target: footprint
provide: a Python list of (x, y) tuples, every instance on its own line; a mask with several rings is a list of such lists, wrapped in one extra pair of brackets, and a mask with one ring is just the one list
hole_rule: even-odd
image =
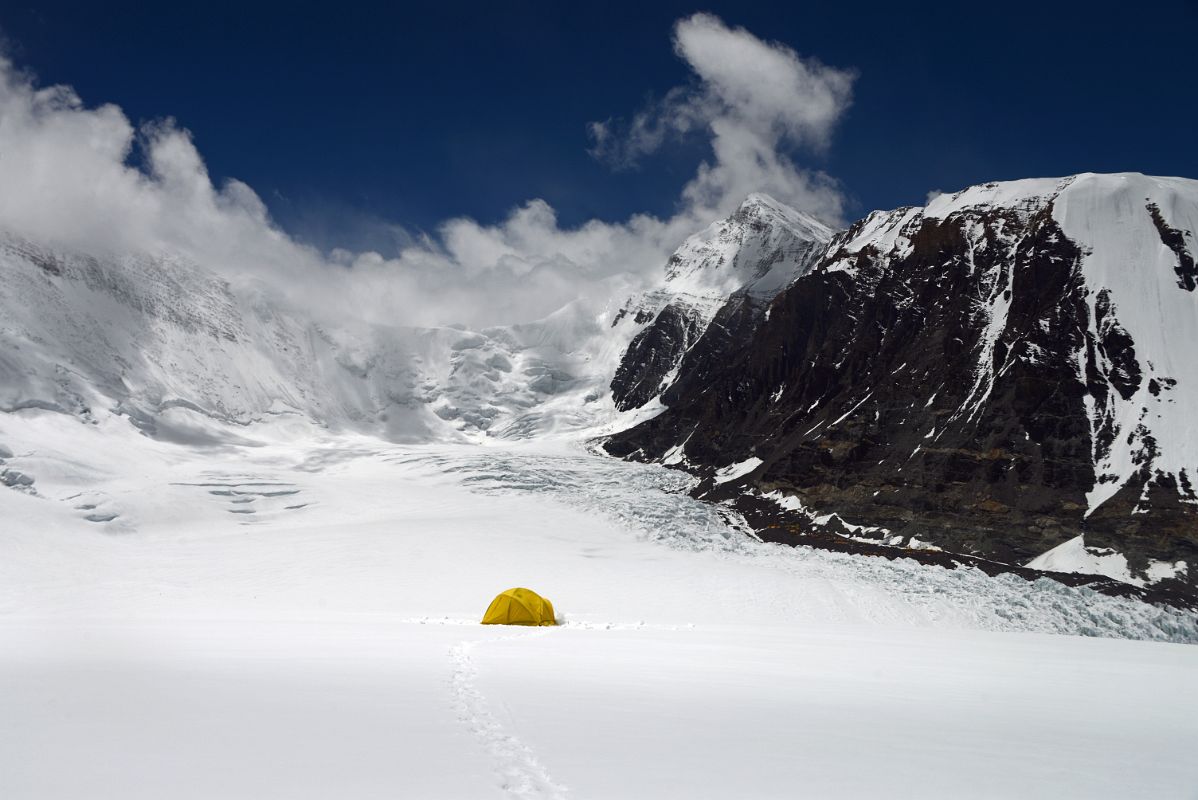
[(492, 758), (504, 792), (511, 798), (548, 798), (552, 800), (561, 800), (567, 796), (567, 789), (552, 778), (530, 747), (504, 728), (491, 712), (486, 700), (477, 687), (477, 669), (470, 657), (470, 652), (480, 644), (547, 634), (550, 629), (545, 628), (530, 634), (523, 632), (501, 636), (490, 640), (462, 642), (450, 649), (450, 657), (453, 668), (450, 684), (458, 717), (481, 742)]
[(88, 514), (83, 518), (87, 521), (97, 523), (105, 523), (110, 522), (118, 518), (118, 514), (108, 513), (96, 513), (92, 514)]
[(33, 487), (35, 480), (31, 475), (12, 468), (0, 468), (0, 483), (12, 489), (29, 493), (37, 494)]

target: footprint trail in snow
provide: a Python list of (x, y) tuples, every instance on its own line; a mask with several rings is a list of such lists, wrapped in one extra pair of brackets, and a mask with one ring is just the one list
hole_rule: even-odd
[(459, 718), (480, 741), (491, 757), (505, 793), (510, 797), (525, 800), (557, 800), (567, 797), (567, 789), (552, 778), (529, 746), (504, 727), (491, 711), (485, 698), (477, 687), (478, 671), (471, 658), (471, 651), (481, 644), (546, 635), (550, 630), (543, 629), (535, 631), (515, 633), (480, 641), (464, 641), (451, 648), (449, 653), (452, 665), (450, 684), (456, 711)]

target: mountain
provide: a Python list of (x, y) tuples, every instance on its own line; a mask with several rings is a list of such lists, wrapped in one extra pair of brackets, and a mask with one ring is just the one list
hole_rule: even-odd
[[(627, 397), (659, 388), (643, 379), (613, 400), (608, 388), (632, 340), (634, 354), (666, 335), (667, 319), (679, 320), (693, 338), (734, 292), (766, 298), (799, 273), (832, 234), (823, 224), (756, 194), (727, 219), (686, 241), (650, 286), (617, 308), (608, 297), (581, 299), (536, 322), (471, 330), (461, 326), (428, 328), (328, 318), (256, 283), (233, 284), (199, 265), (174, 255), (78, 253), (33, 242), (11, 233), (0, 236), (0, 411), (45, 408), (90, 420), (99, 409), (122, 415), (154, 437), (189, 442), (226, 438), (243, 426), (269, 419), (293, 419), (333, 429), (355, 431), (399, 442), (524, 438), (609, 423), (635, 405)], [(670, 371), (684, 352), (687, 340), (661, 357), (661, 370)]]
[(834, 237), (808, 270), (755, 315), (729, 302), (682, 358), (675, 378), (661, 396), (664, 412), (606, 440), (605, 449), (618, 456), (675, 465), (702, 477), (695, 494), (741, 508), (764, 536), (782, 541), (890, 547), (901, 553), (959, 554), (1013, 566), (1104, 574), (1134, 584), (1193, 588), (1198, 582), (1198, 362), (1197, 182), (1174, 178), (1088, 174), (1065, 178), (985, 184), (934, 199), (925, 207), (874, 213)]
[(345, 320), (297, 305), (261, 283), (233, 283), (174, 254), (74, 253), (6, 233), (0, 237), (0, 412), (47, 409), (90, 423), (121, 417), (154, 439), (200, 445), (233, 441), (249, 426), (266, 421), (361, 433), (399, 443), (601, 435), (610, 454), (683, 468), (699, 478), (695, 495), (736, 507), (764, 538), (948, 562), (966, 557), (989, 566), (1105, 575), (1130, 584), (1193, 588), (1198, 557), (1198, 424), (1191, 419), (1198, 389), (1198, 362), (1188, 352), (1198, 338), (1198, 271), (1194, 262), (1198, 191), (1194, 181), (1133, 175), (1086, 176), (982, 185), (936, 199), (926, 207), (874, 213), (840, 233), (764, 195), (751, 195), (733, 214), (684, 241), (649, 285), (625, 299), (583, 298), (538, 321), (478, 330)]
[(834, 234), (827, 226), (762, 194), (751, 194), (729, 218), (715, 223), (687, 240), (668, 260), (663, 285), (627, 301), (612, 324), (638, 328), (625, 351), (610, 386), (616, 409), (626, 411), (643, 407), (655, 400), (674, 378), (684, 355), (706, 333), (717, 313), (729, 300), (758, 311), (783, 288), (805, 273)]

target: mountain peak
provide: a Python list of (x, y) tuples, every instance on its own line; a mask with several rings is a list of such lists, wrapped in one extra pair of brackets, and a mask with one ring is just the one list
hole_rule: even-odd
[(774, 210), (783, 210), (789, 212), (794, 213), (794, 209), (787, 206), (766, 193), (758, 192), (753, 192), (746, 196), (737, 210), (769, 209)]
[(825, 240), (830, 238), (834, 231), (815, 217), (791, 207), (762, 192), (753, 192), (746, 197), (731, 216), (731, 220), (753, 220), (768, 224), (781, 224), (800, 237)]
[[(833, 237), (833, 231), (821, 222), (762, 193), (751, 193), (729, 217), (713, 223), (706, 229), (688, 238), (670, 258), (666, 268), (666, 280), (675, 288), (694, 293), (727, 296), (737, 290), (756, 283), (761, 292), (772, 294), (806, 269), (809, 256)], [(764, 282), (760, 280), (772, 272), (776, 272), (772, 279)]]

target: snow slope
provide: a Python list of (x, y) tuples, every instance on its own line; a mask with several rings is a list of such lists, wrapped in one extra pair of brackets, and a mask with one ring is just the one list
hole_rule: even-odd
[[(0, 239), (0, 377), (0, 409), (51, 408), (86, 419), (98, 409), (116, 409), (155, 435), (187, 441), (195, 432), (173, 428), (171, 409), (191, 409), (217, 421), (238, 425), (290, 414), (333, 429), (359, 431), (395, 441), (463, 440), (486, 435), (524, 435), (593, 422), (621, 348), (608, 332), (606, 300), (580, 300), (538, 322), (473, 331), (458, 327), (418, 328), (321, 317), (319, 310), (294, 308), (285, 298), (261, 285), (233, 286), (200, 266), (168, 256), (100, 256), (59, 251), (9, 236)], [(547, 421), (543, 411), (560, 406), (562, 413)], [(569, 403), (553, 403), (568, 394)]]
[[(868, 796), (1186, 797), (1193, 787), (1188, 755), (1198, 731), (1198, 699), (1191, 678), (1198, 660), (1197, 616), (1056, 584), (758, 543), (729, 527), (736, 519), (686, 496), (684, 475), (596, 457), (560, 440), (472, 445), (396, 445), (358, 434), (332, 434), (286, 418), (242, 428), (205, 447), (144, 438), (124, 418), (99, 414), (93, 426), (33, 408), (0, 417), (9, 465), (35, 477), (33, 492), (0, 491), (0, 729), (0, 794), (7, 798), (347, 796), (523, 797)], [(511, 585), (530, 585), (553, 599), (566, 625), (555, 630), (484, 628), (475, 624), (494, 593)]]
[(762, 298), (771, 297), (804, 273), (819, 250), (832, 238), (833, 231), (815, 219), (782, 204), (765, 194), (753, 193), (730, 215), (687, 239), (668, 259), (661, 283), (626, 300), (618, 324), (628, 315), (641, 326), (668, 305), (676, 304), (686, 309), (696, 320), (699, 329), (705, 328), (721, 305), (734, 293), (743, 292)]
[(608, 387), (630, 340), (644, 322), (623, 321), (631, 304), (650, 317), (670, 302), (682, 303), (707, 322), (732, 291), (770, 294), (792, 279), (818, 245), (832, 235), (823, 225), (762, 195), (753, 195), (729, 218), (684, 242), (655, 283), (618, 312), (611, 297), (581, 298), (539, 321), (474, 331), (458, 326), (427, 328), (363, 322), (296, 307), (286, 297), (261, 284), (233, 285), (200, 265), (166, 254), (92, 254), (44, 246), (10, 233), (0, 236), (0, 409), (50, 408), (87, 418), (96, 408), (120, 410), (155, 435), (187, 440), (194, 432), (172, 429), (170, 409), (189, 408), (221, 422), (241, 425), (282, 415), (300, 416), (335, 430), (357, 431), (403, 442), (519, 438), (610, 423), (616, 415)]

